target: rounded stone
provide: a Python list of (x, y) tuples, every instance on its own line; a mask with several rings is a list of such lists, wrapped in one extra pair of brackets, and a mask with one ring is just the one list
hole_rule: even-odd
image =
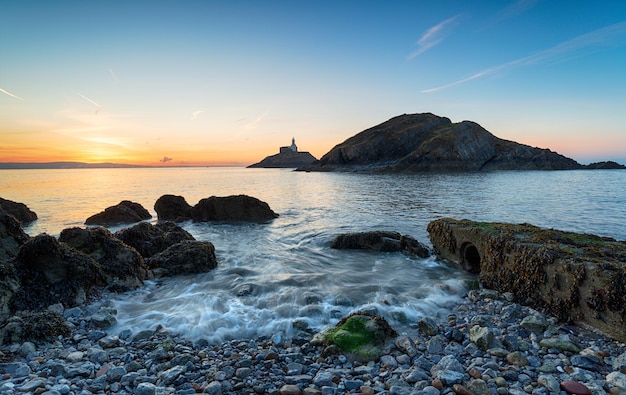
[(591, 395), (590, 389), (584, 385), (575, 381), (567, 380), (560, 383), (560, 388), (569, 394), (576, 395)]

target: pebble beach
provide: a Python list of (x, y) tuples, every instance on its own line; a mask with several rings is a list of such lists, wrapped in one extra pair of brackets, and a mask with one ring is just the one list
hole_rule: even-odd
[(98, 313), (92, 308), (72, 308), (62, 312), (73, 327), (72, 335), (47, 344), (24, 343), (0, 346), (0, 394), (141, 394), (261, 394), (284, 395), (296, 394), (323, 395), (348, 394), (495, 394), (626, 394), (626, 345), (581, 327), (561, 324), (535, 310), (513, 303), (511, 295), (485, 290), (470, 290), (460, 303), (449, 306), (449, 315), (438, 317), (424, 317), (411, 325), (411, 331), (401, 335), (386, 347), (382, 357), (375, 361), (359, 362), (341, 354), (325, 356), (322, 348), (311, 344), (311, 335), (287, 338), (280, 333), (255, 339), (233, 340), (217, 344), (200, 341), (192, 342), (159, 328), (135, 333), (124, 331), (117, 336), (97, 328)]

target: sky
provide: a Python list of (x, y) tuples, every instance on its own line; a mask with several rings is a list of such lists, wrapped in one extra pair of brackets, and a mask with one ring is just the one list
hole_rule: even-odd
[(351, 0), (281, 1), (131, 1), (68, 1), (2, 0), (0, 28), (0, 162), (84, 161), (152, 165), (249, 165), (290, 144), (293, 136), (300, 151), (308, 151), (318, 158), (349, 137), (400, 114), (430, 112), (454, 121), (473, 120), (500, 138), (552, 150), (583, 163), (610, 160), (626, 163), (626, 1), (527, 0), (475, 1), (436, 0), (388, 1)]

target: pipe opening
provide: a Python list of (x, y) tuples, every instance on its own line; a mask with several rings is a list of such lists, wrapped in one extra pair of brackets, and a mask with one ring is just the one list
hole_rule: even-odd
[(461, 248), (462, 264), (463, 268), (468, 271), (472, 273), (480, 273), (480, 264), (481, 258), (477, 248), (471, 243), (468, 242), (463, 244)]

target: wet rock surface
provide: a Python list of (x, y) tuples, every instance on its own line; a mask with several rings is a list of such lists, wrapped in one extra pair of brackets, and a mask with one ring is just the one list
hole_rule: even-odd
[(9, 214), (13, 216), (22, 223), (28, 223), (34, 221), (38, 219), (37, 214), (31, 210), (23, 203), (11, 201), (6, 199), (0, 198), (0, 213), (2, 210)]
[(191, 274), (207, 272), (217, 267), (217, 262), (214, 245), (210, 242), (193, 240), (195, 241), (183, 241), (172, 246), (160, 253), (146, 259), (146, 263), (156, 276), (169, 276), (183, 274)]
[(126, 200), (122, 200), (119, 204), (107, 208), (101, 212), (93, 215), (86, 219), (85, 224), (88, 225), (111, 225), (135, 223), (152, 218), (151, 214), (142, 206), (138, 203)]
[(179, 222), (191, 219), (191, 210), (192, 206), (188, 204), (184, 197), (176, 195), (167, 194), (159, 197), (155, 203), (154, 208), (158, 216), (159, 220), (169, 220)]
[(193, 220), (198, 222), (211, 221), (269, 221), (279, 216), (270, 208), (268, 204), (256, 198), (245, 195), (231, 195), (233, 196), (219, 197), (214, 196), (200, 200), (191, 210)]
[(443, 218), (429, 223), (428, 230), (434, 248), (441, 257), (460, 265), (466, 269), (479, 274), (480, 283), (485, 287), (503, 292), (511, 292), (516, 301), (536, 308), (555, 316), (562, 322), (581, 322), (596, 328), (621, 341), (626, 341), (626, 242), (604, 237), (541, 228), (527, 224), (486, 223)]
[(331, 248), (336, 249), (362, 249), (386, 252), (395, 252), (404, 251), (424, 258), (430, 256), (429, 248), (412, 237), (407, 235), (402, 235), (398, 232), (390, 231), (369, 231), (367, 232), (349, 233), (336, 236), (331, 243)]
[(510, 302), (512, 295), (488, 290), (472, 290), (457, 304), (447, 306), (450, 314), (436, 317), (424, 317), (386, 346), (376, 361), (358, 362), (341, 353), (322, 356), (323, 347), (313, 346), (308, 336), (286, 338), (281, 334), (249, 340), (231, 340), (216, 344), (199, 341), (192, 343), (162, 329), (139, 332), (129, 330), (113, 335), (95, 326), (93, 319), (97, 312), (107, 308), (107, 301), (87, 307), (66, 309), (62, 313), (71, 329), (71, 334), (57, 337), (47, 342), (4, 342), (0, 348), (0, 394), (30, 393), (71, 394), (117, 393), (124, 394), (191, 394), (200, 392), (216, 394), (427, 394), (536, 395), (585, 393), (618, 395), (626, 392), (626, 354), (624, 344), (582, 329), (558, 324), (558, 320), (530, 308)]
[(59, 241), (51, 235), (41, 234), (27, 241), (20, 249), (13, 263), (20, 287), (15, 293), (10, 302), (11, 311), (27, 310), (34, 311), (57, 303), (61, 303), (66, 306), (75, 306), (83, 304), (89, 299), (96, 287), (105, 285), (105, 275), (100, 266), (93, 258)]
[(134, 249), (115, 237), (108, 229), (101, 227), (84, 229), (76, 227), (63, 230), (58, 240), (88, 255), (99, 263), (106, 277), (107, 286), (119, 292), (135, 289), (143, 285), (143, 281), (149, 277), (148, 270), (141, 255)]
[(175, 223), (168, 221), (151, 224), (147, 222), (142, 222), (129, 228), (123, 229), (115, 232), (114, 236), (128, 245), (136, 249), (144, 258), (148, 258), (163, 251), (177, 243), (189, 240), (194, 240), (193, 236)]

